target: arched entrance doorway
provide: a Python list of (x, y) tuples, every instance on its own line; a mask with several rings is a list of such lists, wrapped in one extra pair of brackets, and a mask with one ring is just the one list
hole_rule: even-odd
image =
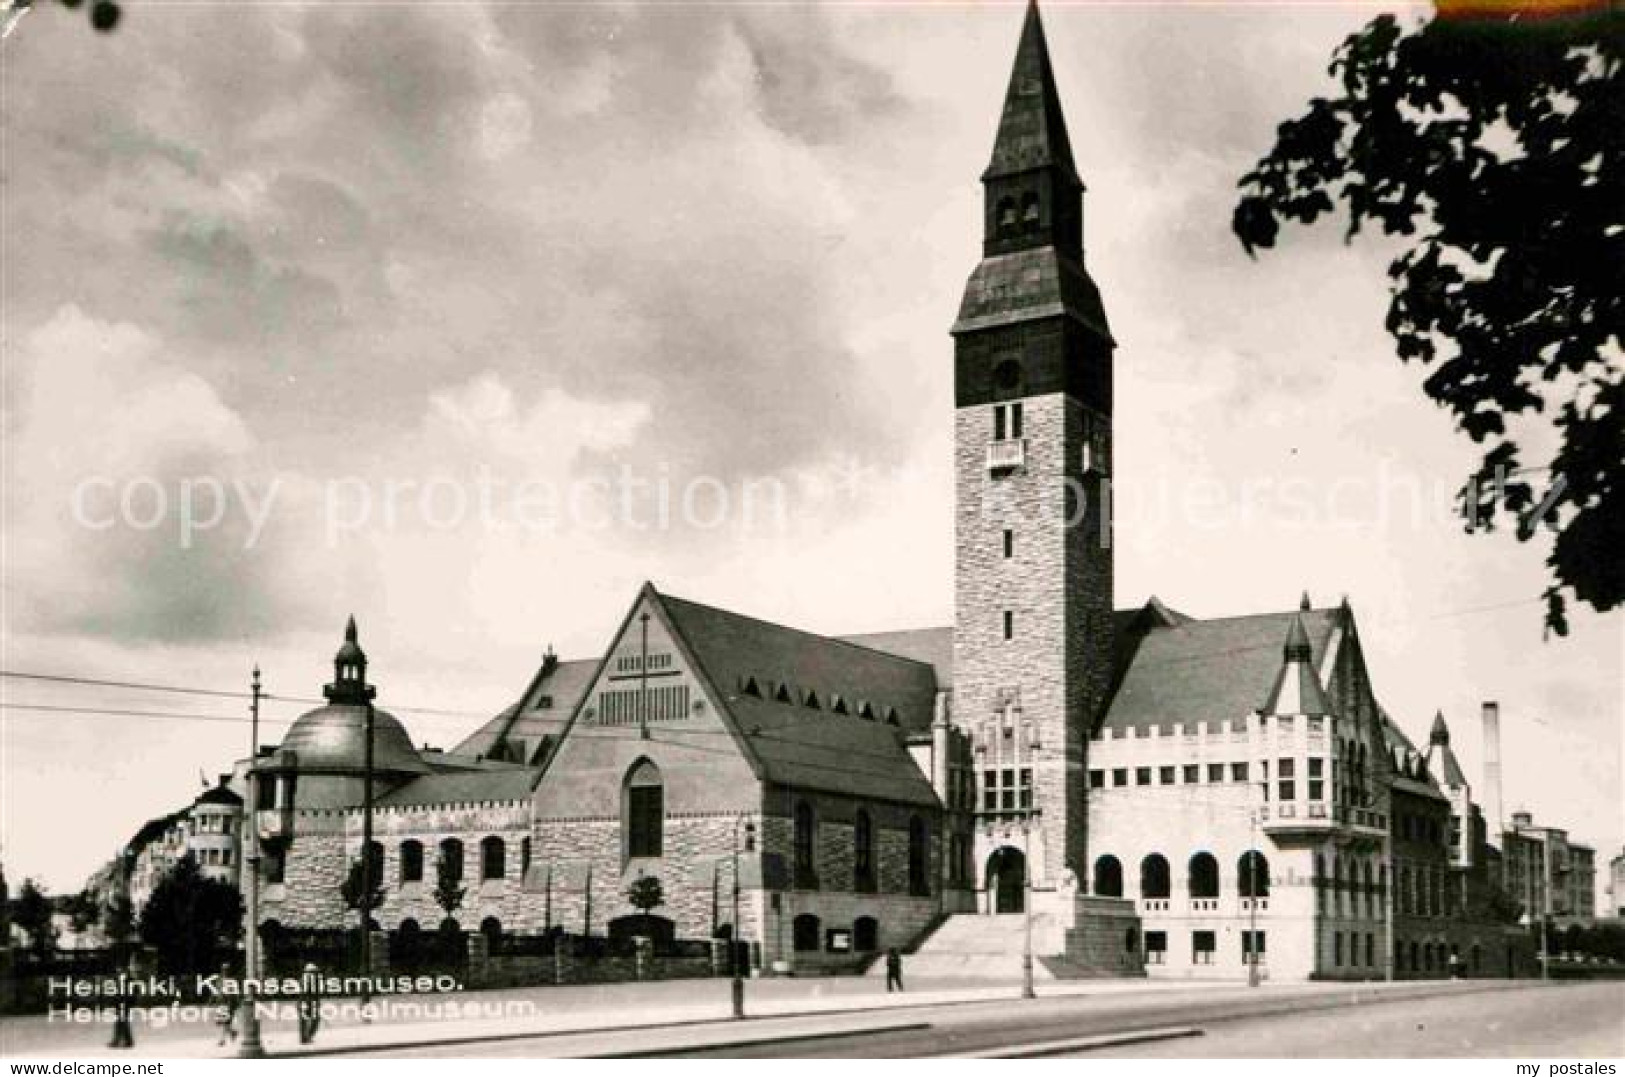
[(1026, 864), (1025, 854), (1019, 849), (1009, 846), (998, 848), (988, 859), (986, 871), (986, 888), (989, 894), (990, 910), (996, 914), (1018, 913), (1023, 911)]

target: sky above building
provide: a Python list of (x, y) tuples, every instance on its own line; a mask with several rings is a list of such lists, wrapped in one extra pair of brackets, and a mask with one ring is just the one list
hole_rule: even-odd
[[(4, 42), (0, 224), (4, 350), (4, 666), (6, 670), (241, 692), (256, 661), (274, 695), (317, 697), (347, 615), (356, 615), (381, 696), (421, 741), (447, 746), (518, 694), (547, 645), (570, 657), (598, 654), (639, 584), (814, 630), (845, 633), (948, 623), (952, 609), (951, 346), (946, 332), (980, 248), (980, 188), (1021, 20), (1021, 4), (668, 5), (130, 4), (116, 34), (96, 36), (80, 16), (43, 4)], [(1251, 262), (1228, 230), (1238, 179), (1326, 81), (1332, 47), (1376, 10), (1362, 5), (1050, 4), (1045, 24), (1086, 198), (1086, 254), (1118, 338), (1115, 487), (1117, 605), (1156, 596), (1197, 617), (1352, 601), (1380, 698), (1419, 743), (1442, 708), (1471, 779), (1480, 777), (1479, 702), (1501, 701), (1508, 804), (1610, 851), (1621, 846), (1622, 621), (1577, 611), (1570, 639), (1542, 640), (1543, 545), (1461, 533), (1450, 498), (1476, 454), (1421, 393), (1422, 370), (1398, 363), (1383, 328), (1392, 245), (1324, 225)], [(165, 715), (1, 711), (0, 854), (8, 874), (71, 890), (147, 818), (174, 809), (246, 749), (245, 701), (7, 679), (5, 702)], [(262, 741), (274, 742), (302, 705), (269, 701)]]

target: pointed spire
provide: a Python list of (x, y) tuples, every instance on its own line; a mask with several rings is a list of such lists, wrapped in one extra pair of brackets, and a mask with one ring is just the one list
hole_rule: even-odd
[(992, 157), (982, 180), (1044, 167), (1056, 167), (1080, 187), (1039, 12), (1036, 0), (1030, 0), (1013, 66)]
[(1438, 710), (1434, 719), (1430, 732), (1430, 744), (1448, 746), (1450, 741), (1449, 731), (1442, 714), (1442, 710)]
[(1313, 651), (1300, 613), (1294, 613), (1283, 647), (1283, 663), (1261, 713), (1271, 715), (1327, 715), (1330, 711), (1313, 664)]
[(1308, 590), (1304, 590), (1300, 599), (1299, 610), (1305, 612), (1310, 612), (1313, 608)]
[(344, 640), (334, 657), (334, 682), (324, 687), (324, 696), (330, 701), (336, 703), (363, 703), (372, 698), (375, 691), (366, 681), (367, 656), (358, 643), (358, 630), (353, 614), (348, 619), (344, 634)]

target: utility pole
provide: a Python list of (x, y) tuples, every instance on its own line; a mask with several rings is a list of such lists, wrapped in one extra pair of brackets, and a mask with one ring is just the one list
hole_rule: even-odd
[(371, 849), (373, 844), (374, 748), (375, 706), (369, 697), (365, 702), (364, 750), (363, 830), (361, 858), (361, 895), (360, 902), (362, 974), (364, 978), (363, 1003), (370, 1001), (370, 978), (372, 974), (371, 935), (371, 898), (373, 886)]
[[(1248, 853), (1249, 927), (1248, 941), (1244, 951), (1248, 964), (1248, 987), (1257, 988), (1260, 984), (1258, 965), (1259, 938), (1257, 924), (1257, 915), (1259, 895), (1257, 874), (1259, 854), (1257, 849), (1260, 806), (1256, 804), (1250, 816), (1250, 848)], [(1262, 793), (1267, 797), (1268, 783), (1261, 783)]]
[[(740, 855), (739, 837), (740, 823), (746, 819), (742, 811), (735, 818), (733, 830), (732, 865), (732, 930), (729, 938), (731, 983), (732, 1015), (735, 1019), (744, 1019), (744, 982), (740, 959), (742, 928), (740, 917)], [(754, 847), (754, 824), (746, 820), (746, 851), (752, 851)]]
[(265, 1058), (257, 1010), (257, 978), (259, 974), (259, 879), (261, 855), (257, 821), (259, 790), (257, 773), (259, 712), (262, 690), (260, 670), (256, 664), (252, 672), (250, 750), (246, 789), (242, 851), (247, 887), (244, 949), (245, 981), (242, 1008), (241, 1038), (237, 1053), (238, 1058)]

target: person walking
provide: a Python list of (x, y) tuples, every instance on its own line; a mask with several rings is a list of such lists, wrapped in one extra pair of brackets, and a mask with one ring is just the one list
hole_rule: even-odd
[(894, 990), (900, 993), (904, 990), (902, 970), (902, 957), (897, 947), (890, 947), (886, 953), (886, 989), (889, 994)]
[(302, 990), (298, 1007), (299, 1043), (307, 1045), (312, 1043), (319, 1028), (321, 999), (320, 994), (320, 970), (314, 962), (309, 962), (304, 968)]
[(230, 964), (222, 963), (218, 982), (220, 986), (206, 989), (215, 1007), (215, 1019), (221, 1031), (216, 1046), (225, 1046), (228, 1040), (235, 1040), (237, 1034), (236, 1019), (240, 998), (226, 986), (231, 974)]

